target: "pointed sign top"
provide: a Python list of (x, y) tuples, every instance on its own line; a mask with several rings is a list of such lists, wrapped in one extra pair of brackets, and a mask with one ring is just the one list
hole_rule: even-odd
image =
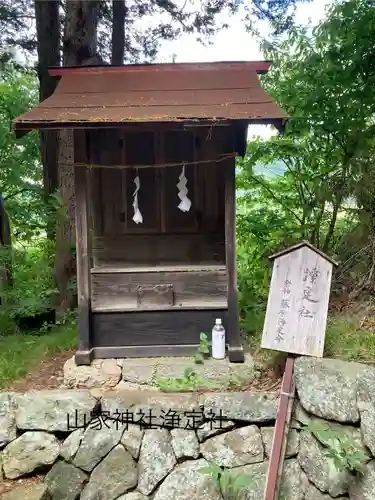
[(332, 259), (323, 252), (318, 249), (306, 240), (303, 240), (303, 241), (299, 243), (281, 251), (270, 256), (269, 259), (272, 261), (282, 256), (295, 251), (306, 246), (326, 260), (335, 266), (338, 266), (338, 263)]

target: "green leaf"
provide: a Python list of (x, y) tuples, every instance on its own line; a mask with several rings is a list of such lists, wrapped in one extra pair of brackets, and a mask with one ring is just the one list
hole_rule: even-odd
[(204, 467), (199, 469), (199, 472), (203, 474), (211, 474), (212, 470), (212, 467)]
[(209, 348), (206, 346), (200, 346), (198, 350), (202, 353), (204, 354), (208, 354), (209, 352)]
[(253, 476), (245, 475), (239, 475), (234, 479), (233, 483), (233, 487), (236, 489), (247, 488), (252, 487), (256, 484), (256, 480)]

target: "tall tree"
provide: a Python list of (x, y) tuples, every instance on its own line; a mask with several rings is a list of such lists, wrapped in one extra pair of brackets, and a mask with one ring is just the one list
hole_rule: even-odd
[[(247, 188), (256, 186), (263, 191), (263, 201), (276, 203), (281, 210), (295, 221), (294, 226), (299, 228), (299, 236), (307, 237), (325, 251), (332, 248), (339, 216), (345, 211), (358, 212), (363, 221), (366, 217), (373, 250), (373, 264), (369, 280), (375, 288), (375, 177), (372, 166), (375, 153), (375, 106), (373, 95), (375, 84), (375, 10), (369, 0), (349, 0), (343, 3), (334, 4), (328, 13), (327, 19), (312, 31), (300, 28), (291, 30), (286, 40), (273, 44), (268, 41), (264, 43), (265, 55), (274, 61), (271, 70), (264, 78), (264, 85), (290, 115), (285, 137), (256, 143), (249, 146), (246, 166)], [(254, 175), (251, 168), (258, 162), (268, 164), (278, 160), (284, 163), (286, 171), (281, 180), (262, 179)]]
[(111, 42), (112, 52), (111, 61), (113, 65), (122, 65), (124, 61), (125, 53), (125, 31), (126, 11), (127, 9), (124, 0), (113, 0), (112, 15), (112, 38)]
[[(75, 275), (74, 255), (75, 237), (75, 226), (74, 222), (75, 214), (74, 169), (74, 147), (73, 132), (69, 130), (64, 130), (59, 133), (58, 161), (59, 165), (59, 182), (61, 202), (66, 211), (61, 213), (58, 223), (56, 238), (56, 257), (55, 268), (57, 284), (60, 292), (56, 304), (58, 308), (63, 310), (75, 305), (75, 297), (71, 286), (71, 282)], [(63, 66), (77, 66), (82, 64), (87, 60), (95, 56), (97, 52), (97, 29), (99, 6), (99, 1), (75, 0), (66, 0), (65, 19), (63, 46)]]
[(12, 49), (15, 48), (35, 53), (37, 46), (37, 42), (35, 33), (34, 14), (34, 0), (2, 0), (0, 7), (0, 59), (5, 62), (12, 58)]
[(99, 11), (100, 1), (94, 0), (87, 1), (83, 0), (66, 0), (65, 9), (65, 18), (63, 44), (63, 66), (72, 66), (81, 65), (87, 59), (94, 56), (97, 52), (97, 29), (99, 17)]
[[(16, 236), (25, 241), (30, 241), (31, 234), (35, 235), (44, 229), (45, 220), (43, 212), (45, 207), (42, 197), (42, 184), (41, 167), (38, 158), (38, 142), (35, 134), (28, 134), (18, 141), (11, 131), (12, 120), (37, 103), (37, 81), (32, 71), (19, 70), (15, 64), (8, 62), (0, 67), (0, 249), (10, 248), (12, 244), (12, 236)], [(8, 252), (1, 252), (1, 266), (6, 267), (8, 280), (11, 278), (11, 260)], [(3, 268), (0, 269), (0, 281), (4, 280)]]
[[(48, 68), (52, 66), (60, 66), (60, 27), (59, 0), (39, 0), (35, 2), (35, 13), (37, 40), (39, 90), (40, 102), (52, 95), (56, 86), (56, 80), (48, 74)], [(58, 187), (58, 159), (57, 155), (58, 147), (58, 134), (56, 131), (40, 132), (41, 146), (41, 154), (43, 169), (44, 188), (47, 197), (57, 191)], [(50, 218), (47, 230), (48, 235), (52, 240), (55, 230), (55, 225)]]

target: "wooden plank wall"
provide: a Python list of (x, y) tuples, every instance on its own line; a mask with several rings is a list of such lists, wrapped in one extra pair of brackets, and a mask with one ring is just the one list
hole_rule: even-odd
[(225, 270), (217, 271), (162, 272), (132, 273), (104, 273), (92, 274), (92, 306), (94, 311), (103, 311), (151, 310), (196, 309), (213, 309), (220, 308), (227, 309), (227, 274)]
[[(181, 261), (188, 258), (190, 262), (209, 261), (225, 262), (224, 240), (225, 184), (224, 173), (225, 163), (206, 162), (221, 153), (233, 152), (228, 127), (200, 128), (190, 131), (149, 131), (125, 133), (117, 130), (101, 130), (90, 133), (90, 161), (96, 165), (108, 165), (103, 168), (93, 168), (93, 189), (92, 193), (95, 233), (93, 245), (93, 255), (96, 266), (108, 259), (122, 260)], [(106, 168), (117, 165), (144, 165), (181, 162), (203, 161), (199, 164), (186, 166), (185, 171), (188, 181), (188, 196), (192, 202), (192, 209), (185, 213), (178, 209), (177, 183), (181, 170), (181, 166), (138, 168)], [(136, 174), (140, 176), (139, 206), (143, 216), (143, 223), (138, 225), (132, 221), (134, 180)], [(145, 236), (140, 239), (134, 235)], [(151, 240), (147, 235), (154, 235)]]
[(103, 266), (107, 263), (126, 261), (132, 263), (157, 264), (161, 262), (177, 263), (181, 262), (202, 263), (225, 263), (225, 249), (224, 238), (218, 233), (210, 234), (168, 234), (146, 235), (148, 234), (131, 235), (123, 234), (111, 236), (95, 237), (94, 259), (95, 266)]

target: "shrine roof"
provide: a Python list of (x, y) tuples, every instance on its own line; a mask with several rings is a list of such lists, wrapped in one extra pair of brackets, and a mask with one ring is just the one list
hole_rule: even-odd
[(13, 127), (21, 135), (33, 129), (85, 128), (96, 126), (154, 122), (217, 121), (239, 120), (249, 123), (271, 123), (282, 126), (287, 116), (274, 100), (261, 86), (258, 75), (267, 72), (271, 64), (268, 60), (258, 62), (234, 62), (155, 64), (112, 66), (89, 66), (54, 68), (49, 69), (50, 75), (60, 78), (54, 94), (34, 108), (14, 120)]

